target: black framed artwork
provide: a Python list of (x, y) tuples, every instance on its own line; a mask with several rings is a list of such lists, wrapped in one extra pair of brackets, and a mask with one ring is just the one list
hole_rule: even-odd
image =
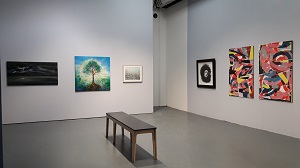
[(215, 59), (204, 59), (202, 60), (197, 60), (196, 67), (197, 65), (197, 87), (200, 88), (216, 88), (216, 63)]
[(7, 74), (7, 84), (8, 86), (35, 85), (58, 85), (58, 63), (56, 62), (24, 62), (12, 61), (8, 61), (6, 62)]

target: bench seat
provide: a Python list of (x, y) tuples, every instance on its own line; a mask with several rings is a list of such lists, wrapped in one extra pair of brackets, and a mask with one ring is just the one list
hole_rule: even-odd
[(157, 155), (156, 134), (156, 127), (138, 119), (134, 117), (123, 112), (113, 112), (109, 113), (106, 113), (106, 137), (108, 137), (109, 123), (109, 119), (113, 121), (113, 143), (115, 146), (116, 136), (116, 126), (117, 124), (121, 126), (122, 130), (122, 135), (124, 135), (124, 129), (125, 129), (130, 132), (132, 147), (132, 162), (135, 162), (136, 158), (136, 138), (138, 134), (148, 133), (152, 133), (153, 153), (154, 159), (157, 160)]

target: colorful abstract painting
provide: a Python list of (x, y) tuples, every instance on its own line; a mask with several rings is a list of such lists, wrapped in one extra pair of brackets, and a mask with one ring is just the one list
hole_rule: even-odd
[(229, 59), (230, 63), (229, 68), (229, 95), (232, 96), (250, 98), (254, 98), (254, 81), (253, 79), (254, 75), (253, 50), (254, 46), (245, 46), (247, 47), (235, 48), (229, 49)]
[(293, 41), (284, 41), (282, 42), (278, 42), (266, 44), (260, 46), (259, 57), (259, 99), (277, 100), (281, 101), (292, 102), (293, 84), (292, 85), (293, 75)]
[(75, 91), (77, 92), (92, 91), (109, 91), (110, 89), (110, 57), (106, 57), (86, 56), (75, 56)]

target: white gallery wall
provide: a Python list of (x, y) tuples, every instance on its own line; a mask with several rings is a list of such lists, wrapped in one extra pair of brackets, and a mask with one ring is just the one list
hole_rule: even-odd
[[(50, 1), (32, 0), (16, 0), (10, 1), (0, 0), (0, 51), (2, 72), (3, 124), (13, 123), (41, 121), (105, 116), (105, 112), (122, 111), (129, 113), (148, 113), (153, 112), (153, 33), (152, 0), (83, 0), (54, 0)], [(74, 56), (109, 56), (111, 64), (111, 91), (83, 92), (75, 92)], [(6, 86), (6, 61), (47, 62), (58, 62), (58, 86)], [(122, 65), (143, 65), (143, 83), (123, 83), (122, 76)]]
[[(300, 1), (290, 0), (291, 1), (277, 0), (254, 0), (250, 1), (230, 0), (190, 0), (188, 7), (188, 55), (187, 59), (188, 95), (188, 111), (198, 114), (247, 126), (290, 136), (300, 138), (300, 98), (299, 94), (300, 86), (300, 70), (299, 66), (300, 50), (300, 22), (298, 22), (300, 14)], [(293, 49), (294, 53), (293, 57), (294, 63), (293, 71), (294, 75), (294, 86), (293, 103), (282, 102), (266, 100), (259, 100), (258, 95), (259, 85), (258, 78), (259, 54), (258, 56), (259, 45), (271, 42), (284, 41), (287, 40), (294, 40), (294, 45)], [(229, 62), (228, 49), (233, 48), (246, 46), (254, 44), (254, 99), (231, 97), (229, 95)], [(196, 60), (209, 58), (216, 58), (216, 89), (209, 89), (197, 88), (196, 83)]]
[(153, 10), (159, 15), (154, 21), (154, 90), (154, 106), (167, 106), (178, 109), (183, 110), (187, 110), (187, 0), (184, 0), (166, 9), (162, 8)]
[(187, 110), (187, 49), (187, 2), (188, 1), (184, 0), (170, 7), (166, 11), (166, 69), (167, 99), (167, 106), (175, 108), (181, 110)]
[(153, 71), (154, 91), (153, 99), (154, 106), (166, 106), (167, 102), (166, 85), (166, 23), (165, 10), (163, 9), (154, 9), (152, 14), (157, 14), (157, 18), (153, 18), (153, 43), (154, 41), (153, 48), (153, 67), (154, 67)]

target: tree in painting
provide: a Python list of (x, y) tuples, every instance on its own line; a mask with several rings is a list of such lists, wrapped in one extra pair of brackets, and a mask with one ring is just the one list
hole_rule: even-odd
[(89, 85), (89, 90), (98, 90), (99, 87), (100, 89), (100, 85), (96, 84), (95, 83), (95, 75), (101, 71), (101, 67), (97, 61), (93, 60), (88, 60), (83, 66), (83, 73), (90, 75), (92, 75), (92, 82), (90, 86)]
[(76, 92), (93, 91), (109, 91), (110, 89), (110, 58), (108, 57), (103, 57), (81, 56), (75, 56), (75, 90)]

